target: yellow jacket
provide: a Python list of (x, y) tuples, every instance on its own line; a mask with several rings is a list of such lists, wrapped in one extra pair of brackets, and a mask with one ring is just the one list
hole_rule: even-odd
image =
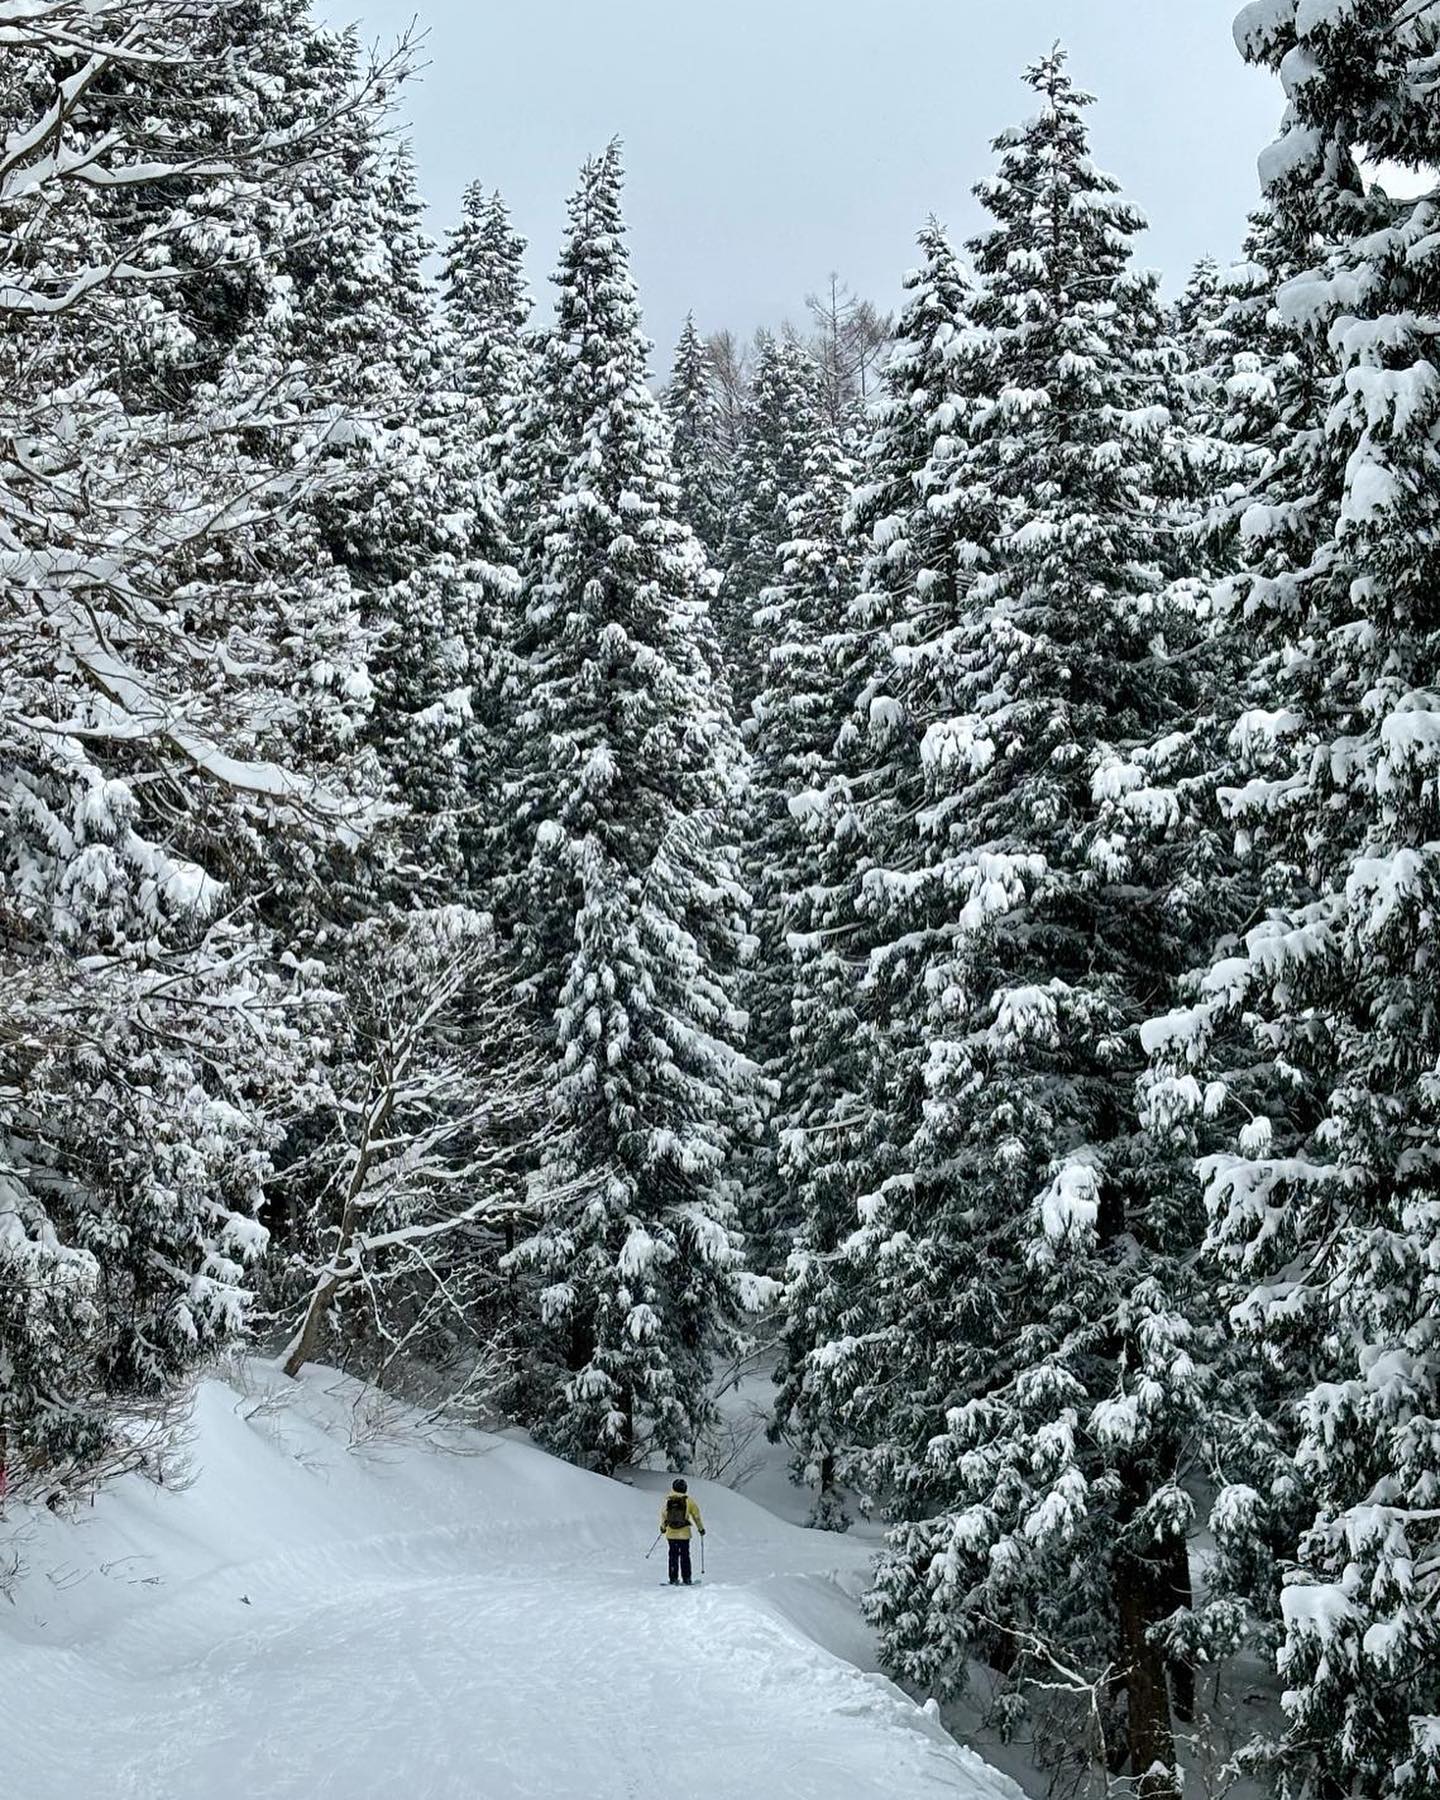
[[(662, 1534), (669, 1540), (689, 1541), (691, 1537), (690, 1522), (680, 1527), (671, 1528), (666, 1525), (666, 1503), (662, 1502), (660, 1510), (660, 1525)], [(693, 1497), (686, 1496), (686, 1509), (689, 1520), (704, 1534), (703, 1520), (697, 1503)], [(678, 1494), (674, 1494), (673, 1498), (682, 1498)]]

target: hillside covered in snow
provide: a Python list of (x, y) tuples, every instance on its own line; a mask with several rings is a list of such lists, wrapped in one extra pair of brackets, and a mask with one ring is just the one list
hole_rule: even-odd
[(243, 1391), (214, 1379), (200, 1387), (189, 1454), (193, 1479), (175, 1490), (127, 1476), (74, 1520), (38, 1511), (7, 1536), (24, 1564), (0, 1609), (0, 1759), (9, 1793), (33, 1800), (275, 1800), (332, 1796), (337, 1800), (619, 1800), (663, 1795), (695, 1800), (923, 1800), (1018, 1800), (1019, 1792), (877, 1673), (852, 1597), (865, 1583), (866, 1547), (845, 1537), (801, 1530), (715, 1483), (693, 1483), (706, 1517), (709, 1571), (698, 1590), (669, 1590), (659, 1555), (646, 1562), (664, 1478), (641, 1475), (635, 1488), (580, 1471), (515, 1440), (452, 1433), (441, 1448), (415, 1435), (413, 1414), (377, 1412), (374, 1394), (321, 1369), (297, 1385), (252, 1366)]

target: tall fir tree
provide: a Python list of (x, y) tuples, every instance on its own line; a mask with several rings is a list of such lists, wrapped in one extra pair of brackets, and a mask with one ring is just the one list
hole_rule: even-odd
[[(488, 877), (483, 813), (493, 744), (484, 710), (504, 667), (500, 649), (514, 604), (515, 578), (497, 497), (487, 411), (463, 388), (459, 348), (442, 326), (424, 265), (429, 252), (408, 148), (393, 138), (387, 98), (336, 117), (331, 158), (311, 171), (278, 246), (269, 303), (253, 309), (244, 334), (228, 355), (229, 380), (249, 382), (255, 369), (286, 372), (273, 424), (293, 455), (297, 448), (323, 470), (323, 485), (295, 515), (293, 551), (344, 587), (370, 641), (370, 702), (362, 730), (377, 782), (398, 814), (385, 851), (341, 872), (331, 868), (292, 912), (315, 927), (362, 917), (376, 906), (481, 900)], [(265, 96), (278, 129), (298, 106), (332, 113), (363, 63), (354, 34), (322, 32), (295, 0), (266, 0), (267, 31), (244, 21), (256, 41), (269, 40), (275, 69)]]
[[(1131, 269), (1131, 241), (1143, 222), (1089, 158), (1084, 108), (1059, 50), (1028, 71), (1039, 113), (998, 140), (999, 172), (977, 190), (996, 225), (972, 246), (981, 285), (955, 341), (941, 428), (912, 479), (918, 543), (884, 512), (873, 529), (876, 576), (891, 589), (892, 692), (870, 702), (913, 749), (880, 823), (883, 864), (866, 875), (864, 902), (877, 924), (866, 1005), (877, 1020), (876, 1108), (886, 1115), (892, 1167), (860, 1204), (861, 1227), (844, 1245), (849, 1305), (811, 1365), (846, 1385), (871, 1478), (895, 1518), (870, 1605), (893, 1668), (940, 1691), (962, 1686), (975, 1653), (1007, 1671), (1001, 1712), (1014, 1717), (1052, 1654), (1092, 1674), (1105, 1741), (1087, 1746), (1155, 1795), (1176, 1792), (1171, 1679), (1159, 1626), (1190, 1595), (1186, 1540), (1194, 1510), (1180, 1478), (1197, 1440), (1204, 1366), (1192, 1276), (1199, 1202), (1180, 1162), (1143, 1133), (1132, 1090), (1143, 1065), (1138, 1027), (1182, 966), (1175, 898), (1187, 875), (1165, 843), (1172, 808), (1151, 752), (1193, 704), (1183, 665), (1166, 653), (1165, 585), (1154, 532), (1170, 473), (1168, 361), (1154, 279)], [(1175, 1701), (1189, 1711), (1190, 1681), (1174, 1670)]]
[(806, 458), (822, 427), (817, 371), (807, 352), (798, 344), (763, 333), (743, 413), (743, 434), (735, 466), (722, 559), (723, 578), (716, 606), (717, 628), (740, 715), (745, 721), (762, 678), (763, 654), (754, 623), (761, 596), (780, 566), (779, 548), (789, 535), (788, 508), (805, 488)]
[(845, 520), (855, 486), (855, 466), (828, 427), (807, 458), (806, 485), (789, 507), (790, 539), (781, 545), (779, 581), (762, 592), (755, 622), (758, 636), (767, 646), (762, 684), (753, 706), (752, 766), (746, 817), (745, 868), (753, 901), (754, 952), (747, 966), (744, 991), (751, 1024), (750, 1050), (766, 1076), (771, 1125), (757, 1148), (747, 1178), (748, 1221), (757, 1265), (782, 1266), (804, 1217), (803, 1191), (787, 1161), (784, 1143), (806, 1129), (813, 1063), (825, 1067), (826, 1050), (810, 1037), (825, 1001), (807, 968), (805, 996), (796, 993), (806, 943), (825, 931), (826, 909), (820, 867), (838, 788), (836, 747), (847, 704), (835, 653), (855, 591), (855, 568)]
[(1221, 293), (1222, 286), (1220, 266), (1212, 255), (1206, 254), (1195, 263), (1183, 289), (1169, 311), (1169, 322), (1172, 333), (1192, 364), (1202, 364), (1208, 359), (1204, 353), (1207, 335), (1222, 304)]
[[(1440, 1785), (1440, 1659), (1436, 1639), (1440, 1401), (1433, 980), (1428, 943), (1435, 896), (1436, 636), (1440, 290), (1433, 252), (1440, 131), (1432, 92), (1440, 32), (1436, 9), (1365, 0), (1325, 8), (1271, 0), (1241, 13), (1236, 36), (1246, 58), (1284, 73), (1289, 102), (1281, 138), (1261, 160), (1267, 203), (1279, 235), (1309, 256), (1278, 292), (1278, 318), (1324, 378), (1324, 404), (1313, 421), (1281, 434), (1262, 486), (1239, 519), (1245, 569), (1216, 593), (1221, 610), (1252, 622), (1260, 642), (1221, 786), (1232, 826), (1254, 862), (1264, 911), (1201, 977), (1196, 1002), (1154, 1026), (1150, 1038), (1163, 1067), (1208, 1097), (1228, 1140), (1203, 1162), (1214, 1253), (1245, 1289), (1235, 1316), (1289, 1401), (1290, 1457), (1271, 1485), (1233, 1488), (1228, 1503), (1257, 1540), (1300, 1490), (1310, 1512), (1277, 1595), (1286, 1729), (1267, 1752), (1280, 1793), (1417, 1798)], [(1396, 200), (1356, 160), (1361, 152), (1420, 176), (1420, 197)]]
[(895, 1067), (902, 1058), (892, 1010), (909, 977), (893, 960), (882, 972), (871, 968), (870, 954), (888, 939), (869, 886), (921, 799), (916, 737), (897, 695), (902, 683), (895, 652), (924, 593), (953, 609), (978, 550), (965, 537), (952, 478), (969, 406), (966, 353), (973, 348), (975, 282), (933, 218), (920, 233), (921, 262), (905, 279), (906, 298), (844, 527), (854, 589), (826, 646), (835, 722), (830, 778), (805, 813), (813, 872), (793, 1003), (796, 1029), (781, 1105), (780, 1175), (798, 1196), (800, 1223), (789, 1275), (776, 1428), (801, 1445), (800, 1468), (819, 1488), (816, 1517), (835, 1524), (843, 1511), (836, 1489), (859, 1468), (851, 1454), (870, 1432), (876, 1395), (838, 1349), (869, 1284), (869, 1274), (843, 1252), (860, 1222), (856, 1203), (900, 1168), (907, 1129)]
[(646, 352), (623, 232), (620, 153), (614, 145), (582, 172), (558, 273), (557, 320), (543, 350), (539, 389), (523, 433), (551, 474), (525, 542), (526, 611), (520, 642), (528, 688), (517, 726), (512, 802), (523, 838), (513, 919), (538, 1016), (553, 1027), (553, 1113), (539, 1183), (541, 1222), (514, 1258), (536, 1284), (541, 1318), (533, 1348), (531, 1407), (547, 1443), (608, 1470), (652, 1448), (683, 1463), (711, 1410), (707, 1376), (745, 1294), (729, 1161), (752, 1110), (753, 1080), (731, 991), (746, 903), (738, 881), (735, 814), (740, 756), (709, 625), (705, 556), (680, 519), (667, 428), (646, 379)]
[(465, 392), (484, 407), (494, 430), (502, 431), (524, 398), (529, 382), (532, 352), (528, 334), (532, 304), (524, 273), (525, 240), (515, 229), (500, 191), (486, 192), (480, 183), (471, 183), (462, 198), (461, 223), (447, 234), (442, 280), (446, 318), (456, 342), (456, 353)]
[(727, 463), (720, 404), (711, 350), (696, 329), (693, 314), (688, 314), (677, 344), (671, 378), (664, 392), (664, 409), (672, 429), (675, 478), (680, 492), (680, 518), (690, 526), (712, 563), (718, 561), (724, 544), (732, 478)]

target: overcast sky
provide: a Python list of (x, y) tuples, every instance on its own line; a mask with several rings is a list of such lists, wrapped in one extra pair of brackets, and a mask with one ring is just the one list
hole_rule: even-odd
[(618, 133), (625, 141), (629, 179), (627, 211), (647, 324), (663, 363), (688, 308), (703, 328), (750, 329), (803, 313), (804, 297), (835, 269), (859, 292), (892, 306), (920, 224), (932, 210), (963, 237), (981, 221), (969, 188), (993, 166), (990, 139), (1034, 109), (1020, 71), (1059, 36), (1070, 49), (1074, 78), (1099, 98), (1091, 116), (1096, 161), (1119, 178), (1152, 225), (1138, 253), (1175, 288), (1200, 254), (1233, 255), (1257, 195), (1255, 158), (1277, 127), (1282, 98), (1272, 77), (1244, 66), (1232, 46), (1231, 23), (1239, 0), (707, 0), (319, 0), (332, 22), (358, 22), (367, 41), (393, 40), (419, 10), (425, 72), (404, 94), (435, 231), (451, 223), (462, 188), (473, 178), (501, 188), (531, 246), (531, 272), (538, 290), (553, 264), (565, 203), (580, 162)]

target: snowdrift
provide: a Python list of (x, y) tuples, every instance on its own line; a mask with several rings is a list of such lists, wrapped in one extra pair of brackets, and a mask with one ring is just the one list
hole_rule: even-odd
[(373, 1400), (350, 1382), (318, 1370), (297, 1385), (252, 1366), (241, 1388), (209, 1380), (196, 1396), (191, 1484), (176, 1492), (127, 1477), (74, 1520), (12, 1513), (0, 1540), (23, 1564), (0, 1611), (0, 1765), (17, 1800), (380, 1800), (769, 1800), (1020, 1800), (1020, 1792), (867, 1665), (872, 1650), (853, 1603), (865, 1580), (866, 1546), (790, 1525), (722, 1486), (693, 1482), (708, 1525), (706, 1585), (687, 1592), (664, 1585), (659, 1553), (646, 1562), (664, 1479), (643, 1476), (635, 1489), (578, 1471), (510, 1438), (465, 1434), (440, 1454), (403, 1429), (355, 1431)]

